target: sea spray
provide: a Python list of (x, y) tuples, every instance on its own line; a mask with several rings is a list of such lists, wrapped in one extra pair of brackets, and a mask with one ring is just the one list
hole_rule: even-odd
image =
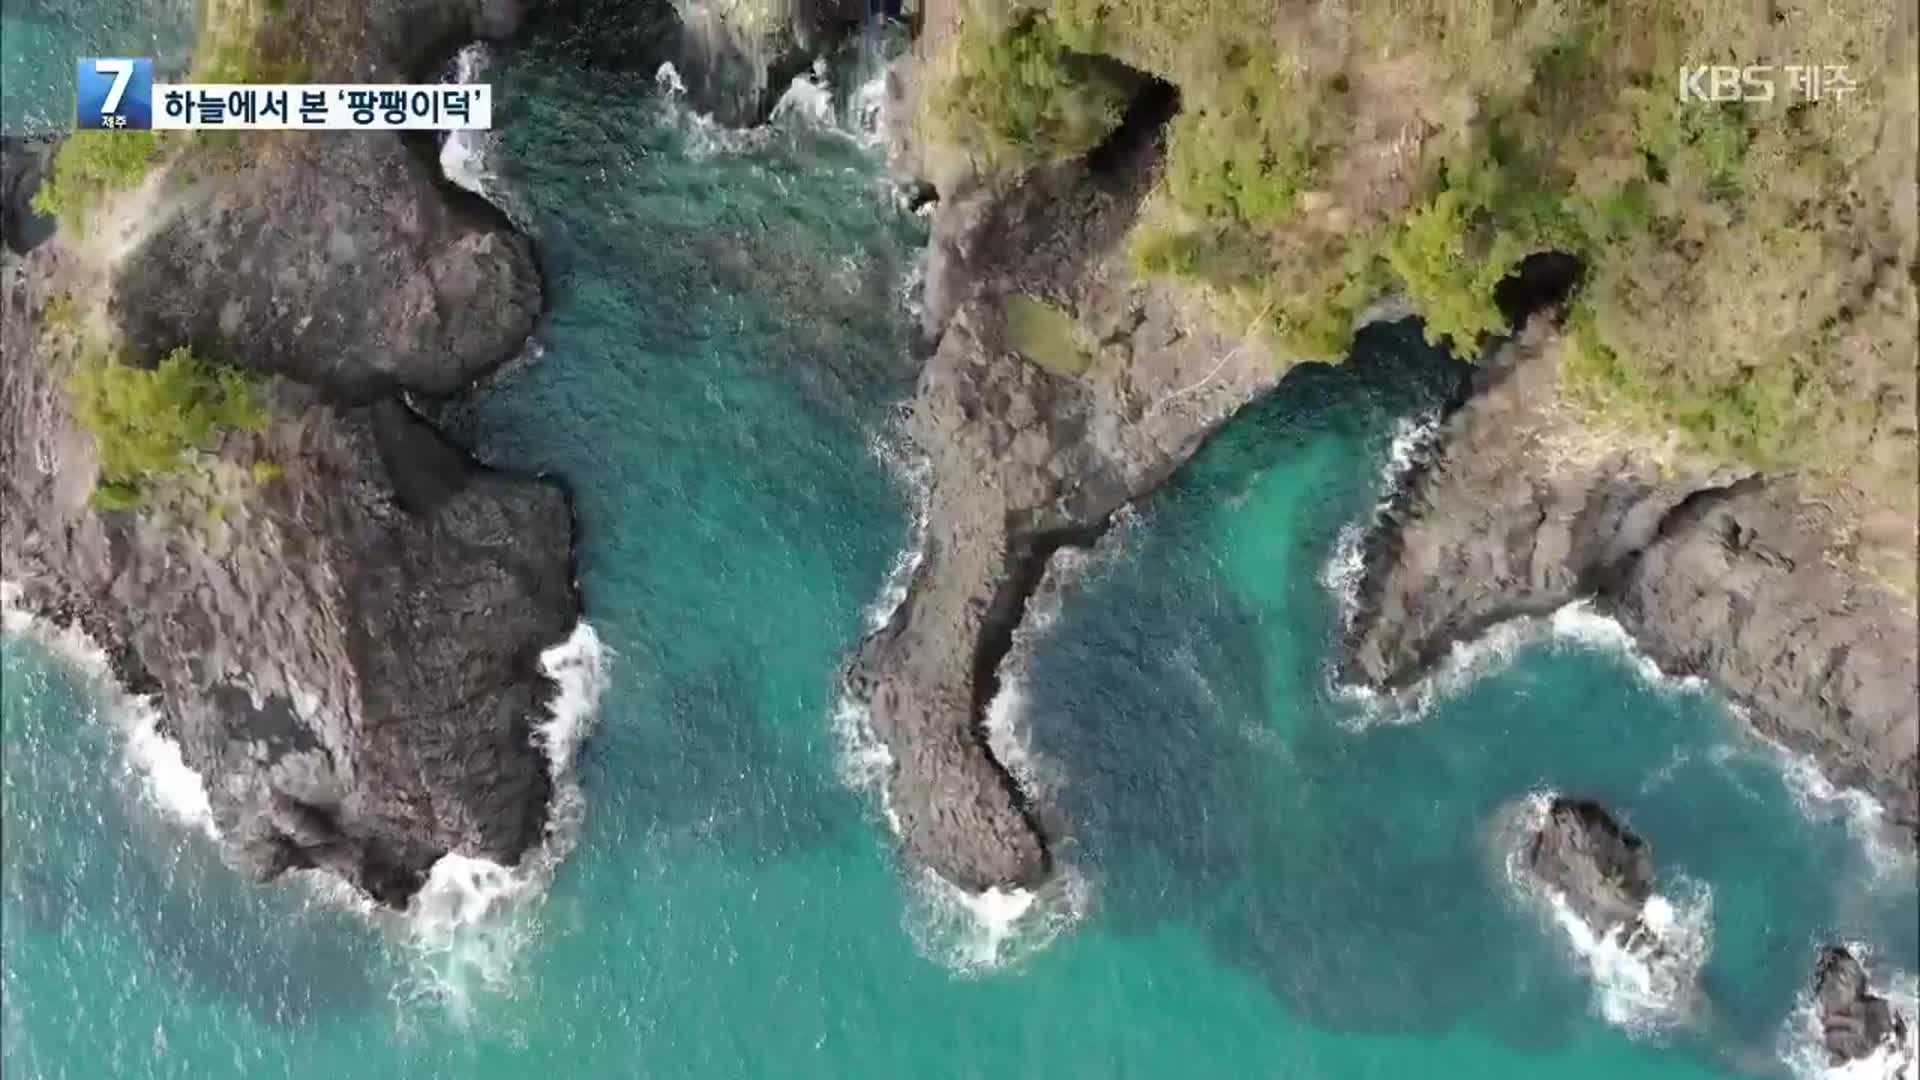
[[(492, 197), (491, 187), (495, 178), (489, 166), (493, 135), (485, 131), (464, 130), (448, 132), (441, 143), (439, 159), (443, 174), (453, 183), (483, 197)], [(439, 81), (443, 83), (465, 84), (479, 82), (492, 61), (486, 45), (476, 42), (461, 47)]]
[(922, 868), (912, 873), (904, 925), (921, 953), (959, 975), (978, 976), (1008, 969), (1039, 952), (1088, 913), (1090, 892), (1085, 876), (1063, 867), (1037, 889), (989, 889), (975, 895), (959, 888), (932, 871)]
[(1579, 598), (1544, 616), (1521, 616), (1498, 623), (1475, 638), (1456, 641), (1433, 669), (1412, 685), (1396, 692), (1382, 692), (1363, 686), (1336, 684), (1330, 687), (1332, 696), (1355, 707), (1343, 723), (1352, 730), (1363, 730), (1376, 724), (1407, 724), (1426, 718), (1437, 704), (1459, 694), (1479, 680), (1507, 668), (1518, 655), (1528, 648), (1572, 649), (1615, 657), (1650, 687), (1665, 694), (1694, 695), (1706, 693), (1709, 685), (1701, 678), (1668, 675), (1642, 651), (1617, 620), (1596, 610), (1591, 600)]
[(1827, 822), (1839, 818), (1858, 845), (1870, 870), (1873, 884), (1913, 886), (1920, 856), (1901, 828), (1889, 820), (1882, 804), (1860, 788), (1836, 785), (1812, 756), (1793, 750), (1765, 736), (1749, 724), (1745, 726), (1751, 739), (1777, 768), (1798, 812), (1808, 821)]
[(1904, 1020), (1904, 1037), (1899, 1041), (1887, 1041), (1866, 1057), (1839, 1065), (1831, 1065), (1818, 1006), (1811, 987), (1805, 985), (1796, 996), (1794, 1008), (1783, 1025), (1777, 1042), (1780, 1059), (1796, 1080), (1920, 1080), (1920, 976), (1906, 971), (1875, 975), (1876, 951), (1866, 942), (1849, 942), (1844, 945), (1864, 969), (1874, 992), (1885, 998), (1891, 1011)]
[(361, 904), (354, 905), (401, 942), (409, 975), (398, 996), (407, 1003), (437, 1003), (459, 1021), (471, 1018), (476, 997), (510, 995), (517, 989), (518, 959), (539, 929), (539, 909), (560, 866), (578, 842), (585, 815), (585, 800), (573, 764), (578, 748), (592, 730), (607, 683), (610, 654), (591, 625), (582, 620), (566, 641), (541, 653), (541, 667), (555, 685), (546, 720), (536, 727), (535, 737), (547, 758), (552, 787), (543, 842), (510, 868), (485, 859), (450, 852), (433, 864), (427, 882), (404, 914)]
[(179, 746), (162, 732), (160, 710), (150, 698), (128, 693), (116, 682), (106, 650), (76, 625), (58, 626), (20, 606), (21, 584), (0, 580), (0, 629), (9, 634), (31, 638), (90, 679), (103, 702), (100, 712), (114, 724), (122, 737), (123, 769), (145, 799), (170, 819), (215, 839), (219, 836), (204, 779), (186, 763)]
[(1365, 522), (1352, 522), (1342, 528), (1331, 556), (1322, 569), (1320, 580), (1334, 598), (1341, 617), (1342, 630), (1350, 628), (1359, 611), (1358, 591), (1364, 572), (1364, 549), (1367, 536), (1378, 527), (1415, 467), (1426, 459), (1438, 440), (1440, 413), (1438, 409), (1428, 409), (1396, 421), (1376, 484), (1377, 494), (1374, 508)]
[(1495, 828), (1496, 846), (1502, 855), (1504, 877), (1511, 890), (1557, 928), (1592, 982), (1594, 1010), (1602, 1019), (1636, 1036), (1658, 1033), (1699, 1018), (1703, 1001), (1698, 988), (1698, 977), (1712, 950), (1712, 889), (1680, 874), (1671, 878), (1668, 892), (1656, 892), (1643, 903), (1637, 920), (1599, 932), (1574, 910), (1559, 890), (1539, 880), (1525, 864), (1530, 840), (1548, 822), (1554, 794), (1536, 791), (1510, 810)]

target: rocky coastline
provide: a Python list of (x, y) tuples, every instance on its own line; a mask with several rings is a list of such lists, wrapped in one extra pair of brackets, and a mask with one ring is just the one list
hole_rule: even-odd
[(1793, 478), (1661, 459), (1629, 440), (1598, 431), (1562, 397), (1563, 337), (1549, 314), (1482, 362), (1471, 399), (1446, 420), (1432, 454), (1409, 478), (1366, 545), (1358, 609), (1345, 644), (1339, 675), (1349, 682), (1392, 691), (1417, 680), (1454, 645), (1510, 618), (1544, 615), (1583, 597), (1620, 621), (1645, 653), (1669, 674), (1705, 677), (1741, 706), (1754, 728), (1779, 744), (1813, 755), (1831, 781), (1868, 790), (1885, 805), (1889, 821), (1907, 830), (1920, 828), (1920, 725), (1914, 706), (1920, 661), (1912, 603), (1841, 555), (1835, 539), (1845, 525), (1829, 506), (1808, 496)]
[[(1148, 86), (1113, 140), (1089, 156), (997, 183), (975, 177), (944, 193), (935, 215), (927, 275), (926, 332), (936, 344), (919, 380), (907, 427), (931, 465), (923, 558), (892, 621), (864, 643), (847, 676), (851, 695), (867, 704), (875, 733), (894, 755), (888, 802), (910, 857), (967, 890), (1032, 886), (1050, 871), (1046, 838), (1026, 797), (987, 745), (982, 718), (998, 688), (998, 668), (1051, 555), (1061, 547), (1091, 545), (1119, 508), (1156, 488), (1239, 406), (1277, 381), (1281, 369), (1257, 342), (1224, 336), (1191, 297), (1133, 275), (1121, 246), (1159, 162), (1160, 125), (1171, 112), (1165, 95)], [(1072, 323), (1079, 370), (1023, 355), (1010, 327), (1009, 303), (1040, 303)]]
[[(419, 147), (384, 133), (285, 141), (261, 152), (151, 179), (91, 237), (56, 234), (0, 267), (7, 363), (0, 370), (0, 547), (20, 605), (54, 621), (76, 623), (104, 646), (128, 689), (155, 694), (165, 728), (204, 781), (229, 860), (263, 879), (291, 868), (326, 868), (380, 902), (405, 907), (435, 860), (452, 851), (511, 864), (543, 835), (550, 779), (534, 731), (554, 690), (539, 661), (577, 622), (570, 503), (556, 484), (489, 470), (436, 430), (414, 406), (462, 389), (519, 352), (540, 311), (541, 277), (528, 242), (487, 206), (442, 182)], [(54, 298), (106, 298), (81, 316), (106, 327), (130, 363), (149, 363), (181, 344), (264, 376), (271, 421), (260, 434), (230, 434), (205, 463), (200, 492), (128, 511), (93, 506), (94, 446), (73, 417), (63, 383), (73, 348), (48, 320)], [(376, 7), (328, 25), (327, 75), (378, 80), (427, 65), (420, 34), (450, 43), (509, 33), (517, 16), (513, 4), (421, 2)]]

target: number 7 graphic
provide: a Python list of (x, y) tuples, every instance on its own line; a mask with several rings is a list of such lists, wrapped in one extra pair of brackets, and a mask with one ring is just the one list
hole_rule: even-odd
[(133, 76), (135, 65), (131, 59), (99, 59), (94, 62), (95, 72), (111, 74), (115, 77), (101, 109), (103, 115), (117, 113), (122, 99)]
[(144, 130), (152, 127), (153, 60), (146, 58), (104, 57), (81, 57), (77, 66), (76, 127), (83, 129), (113, 129)]

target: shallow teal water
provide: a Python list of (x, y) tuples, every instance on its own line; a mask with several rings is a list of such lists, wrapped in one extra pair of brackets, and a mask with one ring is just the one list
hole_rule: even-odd
[[(1406, 327), (1371, 332), (1346, 368), (1304, 370), (1233, 423), (1067, 584), (1049, 625), (1022, 648), (1016, 728), (1027, 733), (1088, 900), (1084, 916), (1042, 948), (1014, 940), (1000, 969), (955, 970), (983, 941), (901, 870), (875, 803), (848, 785), (834, 719), (836, 675), (907, 538), (911, 495), (887, 463), (892, 415), (915, 374), (901, 290), (924, 230), (874, 191), (872, 162), (831, 134), (712, 140), (646, 109), (608, 109), (624, 76), (570, 74), (525, 53), (495, 77), (505, 130), (494, 185), (541, 242), (554, 299), (537, 358), (454, 418), (492, 461), (564, 476), (578, 499), (587, 615), (614, 656), (598, 725), (577, 764), (589, 807), (579, 842), (541, 905), (431, 948), (291, 886), (254, 889), (219, 867), (208, 840), (153, 811), (98, 687), (30, 639), (4, 640), (3, 1046), (8, 1077), (768, 1076), (1709, 1077), (1768, 1064), (1817, 941), (1868, 939), (1890, 967), (1920, 969), (1912, 863), (1877, 876), (1841, 815), (1801, 810), (1779, 768), (1708, 695), (1649, 684), (1617, 648), (1549, 637), (1449, 690), (1414, 724), (1373, 723), (1326, 688), (1338, 606), (1321, 579), (1343, 528), (1371, 512), (1394, 425), (1438, 401), (1455, 374)], [(1505, 806), (1545, 787), (1603, 797), (1655, 842), (1666, 890), (1712, 889), (1712, 954), (1702, 975), (1715, 1017), (1705, 1034), (1636, 1038), (1595, 1016), (1591, 985), (1556, 929), (1512, 898), (1488, 833)]]

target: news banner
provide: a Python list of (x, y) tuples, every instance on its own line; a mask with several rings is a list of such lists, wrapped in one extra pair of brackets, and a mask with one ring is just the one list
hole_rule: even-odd
[(150, 58), (86, 57), (78, 61), (77, 128), (100, 130), (483, 130), (491, 129), (491, 87), (485, 84), (156, 84)]

